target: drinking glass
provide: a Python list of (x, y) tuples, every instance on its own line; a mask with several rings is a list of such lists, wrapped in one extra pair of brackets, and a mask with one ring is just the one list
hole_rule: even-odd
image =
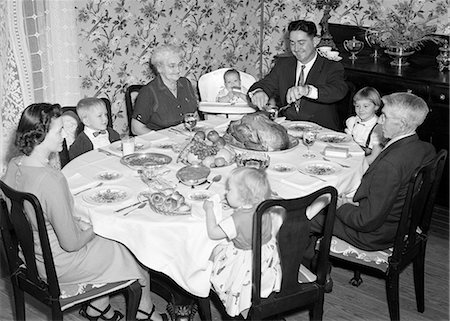
[(317, 133), (316, 131), (306, 129), (303, 133), (303, 141), (304, 145), (306, 145), (308, 150), (307, 153), (303, 154), (303, 157), (308, 158), (312, 158), (316, 156), (314, 154), (310, 152), (310, 148), (314, 143), (316, 139)]
[(126, 136), (121, 139), (122, 148), (122, 152), (123, 156), (130, 155), (128, 154), (133, 154), (135, 151), (135, 141), (134, 137)]
[(197, 123), (197, 115), (194, 113), (186, 113), (184, 116), (184, 120), (183, 118), (185, 128), (189, 131), (193, 131)]

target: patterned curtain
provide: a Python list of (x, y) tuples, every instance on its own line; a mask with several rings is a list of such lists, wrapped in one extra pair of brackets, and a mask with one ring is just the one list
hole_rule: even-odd
[(7, 162), (15, 153), (12, 145), (17, 124), (23, 109), (30, 104), (40, 102), (59, 103), (63, 105), (75, 105), (81, 97), (77, 53), (78, 48), (76, 32), (76, 12), (73, 1), (35, 0), (0, 0), (0, 41), (5, 45), (0, 46), (2, 74), (0, 84), (1, 127), (0, 162), (1, 174), (5, 170)]

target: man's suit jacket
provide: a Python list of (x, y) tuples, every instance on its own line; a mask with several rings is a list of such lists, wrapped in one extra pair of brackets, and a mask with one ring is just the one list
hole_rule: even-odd
[[(69, 151), (69, 159), (71, 160), (78, 156), (91, 150), (93, 150), (93, 145), (91, 141), (88, 137), (83, 130), (76, 138), (73, 144), (70, 146)], [(107, 129), (109, 140), (112, 143), (120, 139), (120, 137), (118, 133), (113, 129), (109, 127)]]
[(399, 140), (383, 150), (370, 166), (364, 175), (352, 201), (359, 202), (359, 206), (348, 203), (338, 207), (333, 233), (340, 238), (364, 250), (383, 250), (392, 246), (396, 233), (407, 191), (408, 183), (417, 168), (434, 158), (435, 154), (434, 147), (430, 144), (419, 140), (418, 136), (415, 134)]
[[(301, 98), (299, 113), (294, 107), (287, 108), (283, 114), (290, 120), (303, 120), (315, 122), (325, 127), (332, 129), (336, 129), (340, 128), (339, 120), (336, 103), (343, 99), (346, 96), (348, 89), (344, 79), (344, 69), (341, 63), (327, 59), (319, 55), (308, 74), (304, 84), (315, 86), (318, 90), (318, 99)], [(250, 87), (249, 92), (250, 92), (260, 87), (269, 97), (278, 97), (280, 105), (284, 107), (287, 103), (286, 98), (287, 90), (295, 85), (297, 60), (294, 56), (279, 58), (271, 71), (267, 76)]]

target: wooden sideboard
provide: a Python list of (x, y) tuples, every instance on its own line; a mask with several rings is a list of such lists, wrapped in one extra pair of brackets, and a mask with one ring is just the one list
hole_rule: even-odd
[[(369, 55), (374, 51), (365, 43), (365, 49), (357, 55), (358, 59), (354, 61), (348, 59), (349, 55), (344, 49), (342, 44), (345, 39), (352, 39), (353, 35), (358, 39), (364, 41), (364, 31), (357, 27), (330, 24), (330, 30), (340, 53), (343, 58), (342, 62), (345, 68), (346, 77), (352, 90), (351, 94), (365, 86), (371, 86), (379, 90), (381, 95), (404, 91), (411, 92), (423, 98), (428, 104), (430, 111), (425, 122), (418, 129), (418, 134), (422, 140), (431, 142), (437, 150), (449, 148), (449, 71), (440, 72), (437, 66), (436, 57), (439, 53), (437, 46), (431, 43), (422, 50), (410, 57), (410, 66), (399, 68), (390, 65), (391, 58), (384, 54), (376, 60)], [(448, 158), (444, 172), (436, 203), (448, 209), (449, 205), (449, 169)], [(352, 104), (350, 98), (348, 108), (348, 114), (352, 113)]]

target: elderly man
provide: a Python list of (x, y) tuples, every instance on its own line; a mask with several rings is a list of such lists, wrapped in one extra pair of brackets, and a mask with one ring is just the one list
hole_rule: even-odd
[[(342, 204), (337, 211), (333, 234), (353, 245), (364, 250), (381, 250), (392, 247), (407, 191), (408, 183), (417, 168), (434, 158), (435, 152), (434, 147), (429, 143), (420, 141), (416, 133), (416, 128), (423, 123), (429, 110), (424, 100), (411, 93), (395, 93), (382, 97), (384, 107), (379, 121), (382, 126), (383, 136), (389, 140), (384, 148), (365, 173), (358, 189), (352, 200), (340, 199)], [(311, 222), (312, 231), (320, 232), (323, 222), (323, 215), (317, 215)]]
[(298, 20), (290, 23), (288, 27), (290, 46), (293, 56), (279, 58), (271, 71), (266, 77), (252, 85), (249, 90), (249, 96), (253, 104), (262, 110), (271, 97), (278, 97), (281, 106), (294, 103), (283, 111), (288, 120), (304, 120), (311, 121), (332, 129), (340, 129), (336, 103), (344, 98), (348, 90), (347, 86), (344, 80), (344, 69), (341, 63), (327, 59), (317, 54), (316, 47), (321, 40), (317, 35), (316, 25), (310, 21)]

